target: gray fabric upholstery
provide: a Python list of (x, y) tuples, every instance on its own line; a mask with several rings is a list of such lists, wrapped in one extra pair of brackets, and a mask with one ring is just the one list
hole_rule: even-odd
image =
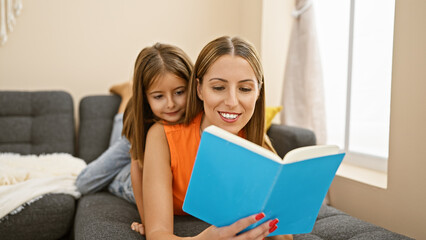
[(325, 205), (323, 205), (320, 211), (312, 232), (308, 234), (304, 234), (294, 235), (294, 240), (303, 240), (307, 239), (318, 240), (322, 239), (331, 240), (339, 240), (343, 239), (358, 240), (401, 240), (412, 239), (407, 237), (387, 230), (348, 215), (332, 207)]
[(290, 126), (276, 124), (272, 124), (270, 128), (268, 129), (267, 133), (277, 153), (280, 157), (284, 157), (285, 154), (291, 150), (299, 147), (315, 145), (316, 143), (316, 139), (315, 134), (311, 131), (307, 129)]
[[(285, 154), (294, 149), (300, 147), (314, 145), (316, 144), (316, 139), (314, 134), (312, 131), (305, 129), (291, 126), (272, 124), (267, 133), (275, 150), (280, 157), (283, 158)], [(322, 239), (313, 235), (311, 236), (307, 236), (307, 238), (303, 237), (302, 239)]]
[(35, 154), (59, 152), (74, 154), (74, 144), (75, 140), (73, 104), (72, 98), (68, 93), (60, 91), (54, 91), (48, 92), (42, 91), (30, 92), (8, 91), (0, 91), (0, 152), (12, 152), (24, 154)]
[(190, 216), (176, 216), (175, 214), (174, 219), (174, 234), (181, 237), (188, 237), (197, 235), (211, 225), (194, 217)]
[(139, 215), (136, 206), (107, 192), (98, 192), (98, 193), (87, 195), (81, 198), (79, 201), (75, 219), (74, 232), (75, 239), (144, 239), (141, 235), (131, 230), (130, 226), (133, 221), (140, 221)]
[[(87, 240), (92, 239), (143, 239), (145, 238), (130, 229), (130, 224), (134, 221), (140, 221), (139, 215), (136, 206), (105, 191), (93, 194), (83, 196), (78, 202), (77, 210), (74, 225), (74, 233), (75, 239), (83, 239)], [(82, 99), (79, 106), (80, 114), (79, 139), (78, 148), (78, 157), (83, 159), (88, 163), (94, 160), (108, 148), (113, 120), (120, 103), (120, 98), (112, 95), (104, 95), (100, 96), (89, 96)]]
[[(60, 152), (74, 154), (75, 144), (74, 111), (72, 98), (68, 93), (61, 91), (37, 91), (33, 92), (11, 91), (0, 91), (0, 152), (11, 152), (23, 154), (36, 154)], [(75, 209), (75, 201), (72, 196), (63, 194), (49, 194), (27, 206), (21, 211), (14, 215), (8, 214), (0, 224), (0, 238), (4, 240), (9, 239), (58, 239), (66, 235), (71, 228), (73, 222)]]
[(32, 239), (36, 240), (59, 239), (65, 236), (70, 230), (73, 224), (75, 209), (75, 200), (72, 196), (64, 194), (47, 194), (40, 199), (27, 206), (20, 212), (14, 215), (8, 215), (0, 224), (0, 239), (5, 240), (23, 240)]
[[(100, 193), (91, 194), (84, 197), (79, 201), (74, 228), (75, 239), (145, 239), (145, 237), (131, 230), (130, 226), (132, 222), (136, 221), (140, 222), (139, 215), (136, 206), (107, 192), (98, 192)], [(176, 235), (184, 237), (187, 236), (194, 236), (202, 231), (210, 225), (202, 221), (191, 216), (175, 216), (174, 231)]]
[(106, 150), (109, 144), (110, 136), (111, 135), (113, 119), (117, 112), (121, 99), (115, 95), (104, 95), (100, 96), (89, 96), (82, 99), (79, 108), (80, 121), (78, 143), (78, 156), (83, 159), (88, 163), (89, 163), (95, 159)]

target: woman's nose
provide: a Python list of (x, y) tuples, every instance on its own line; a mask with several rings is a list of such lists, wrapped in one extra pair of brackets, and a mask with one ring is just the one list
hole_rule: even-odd
[(233, 107), (237, 105), (238, 105), (238, 97), (235, 91), (231, 90), (230, 90), (227, 95), (225, 100), (225, 104), (228, 106)]

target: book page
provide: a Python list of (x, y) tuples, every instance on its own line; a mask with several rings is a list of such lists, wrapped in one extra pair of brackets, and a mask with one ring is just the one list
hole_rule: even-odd
[(339, 150), (338, 146), (334, 145), (316, 145), (314, 146), (310, 146), (298, 148), (293, 150), (289, 152), (284, 156), (284, 161), (283, 159), (284, 164), (290, 163), (313, 158), (329, 155), (338, 154)]
[(271, 151), (254, 143), (247, 140), (231, 133), (225, 130), (220, 128), (213, 125), (208, 127), (207, 127), (204, 131), (212, 134), (219, 137), (227, 140), (228, 141), (238, 145), (258, 154), (263, 156), (274, 161), (282, 164), (283, 162), (281, 158), (278, 155)]

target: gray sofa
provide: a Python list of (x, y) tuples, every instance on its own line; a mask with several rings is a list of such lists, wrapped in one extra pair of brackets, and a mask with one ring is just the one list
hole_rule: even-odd
[[(75, 155), (75, 130), (73, 101), (70, 95), (64, 92), (24, 92), (0, 91), (0, 152), (13, 152), (23, 154), (35, 154), (61, 152)], [(73, 197), (65, 194), (48, 194), (39, 200), (26, 207), (20, 212), (14, 215), (7, 215), (0, 223), (0, 239), (59, 239), (68, 233), (73, 223), (76, 203)]]
[[(0, 152), (16, 152), (24, 154), (34, 153), (67, 152), (83, 159), (88, 163), (97, 158), (108, 146), (113, 117), (117, 110), (120, 101), (119, 97), (110, 95), (96, 96), (89, 96), (82, 99), (79, 105), (80, 116), (76, 151), (74, 151), (74, 126), (72, 100), (68, 93), (62, 92), (0, 92)], [(72, 197), (61, 194), (50, 194), (35, 202), (17, 214), (8, 216), (0, 224), (0, 239), (144, 239), (144, 237), (132, 231), (129, 225), (134, 221), (140, 221), (136, 206), (105, 191), (97, 193), (83, 196), (76, 202)], [(345, 239), (411, 239), (352, 217), (330, 206), (324, 205), (321, 209), (313, 231), (308, 234), (295, 235), (294, 240)], [(286, 126), (273, 124), (268, 132), (272, 142), (280, 156), (297, 147), (315, 144), (315, 135), (309, 130)], [(177, 235), (184, 236), (191, 236), (200, 232), (210, 225), (190, 216), (176, 216), (174, 230)], [(42, 114), (51, 114), (46, 117)], [(58, 120), (63, 118), (69, 120)]]

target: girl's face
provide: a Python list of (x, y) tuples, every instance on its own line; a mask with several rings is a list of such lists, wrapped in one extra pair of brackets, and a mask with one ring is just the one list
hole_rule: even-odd
[(198, 80), (197, 90), (199, 98), (203, 101), (205, 116), (201, 128), (203, 129), (210, 125), (214, 125), (224, 129), (232, 133), (237, 134), (248, 122), (251, 118), (255, 108), (255, 104), (260, 92), (257, 79), (253, 70), (248, 62), (241, 57), (228, 55), (224, 55), (217, 59), (211, 66), (203, 77), (202, 85)]
[(147, 89), (146, 94), (148, 102), (154, 115), (159, 118), (168, 122), (176, 122), (181, 119), (185, 113), (186, 104), (187, 86), (187, 81), (175, 75), (170, 73), (160, 75), (155, 79), (153, 84)]

